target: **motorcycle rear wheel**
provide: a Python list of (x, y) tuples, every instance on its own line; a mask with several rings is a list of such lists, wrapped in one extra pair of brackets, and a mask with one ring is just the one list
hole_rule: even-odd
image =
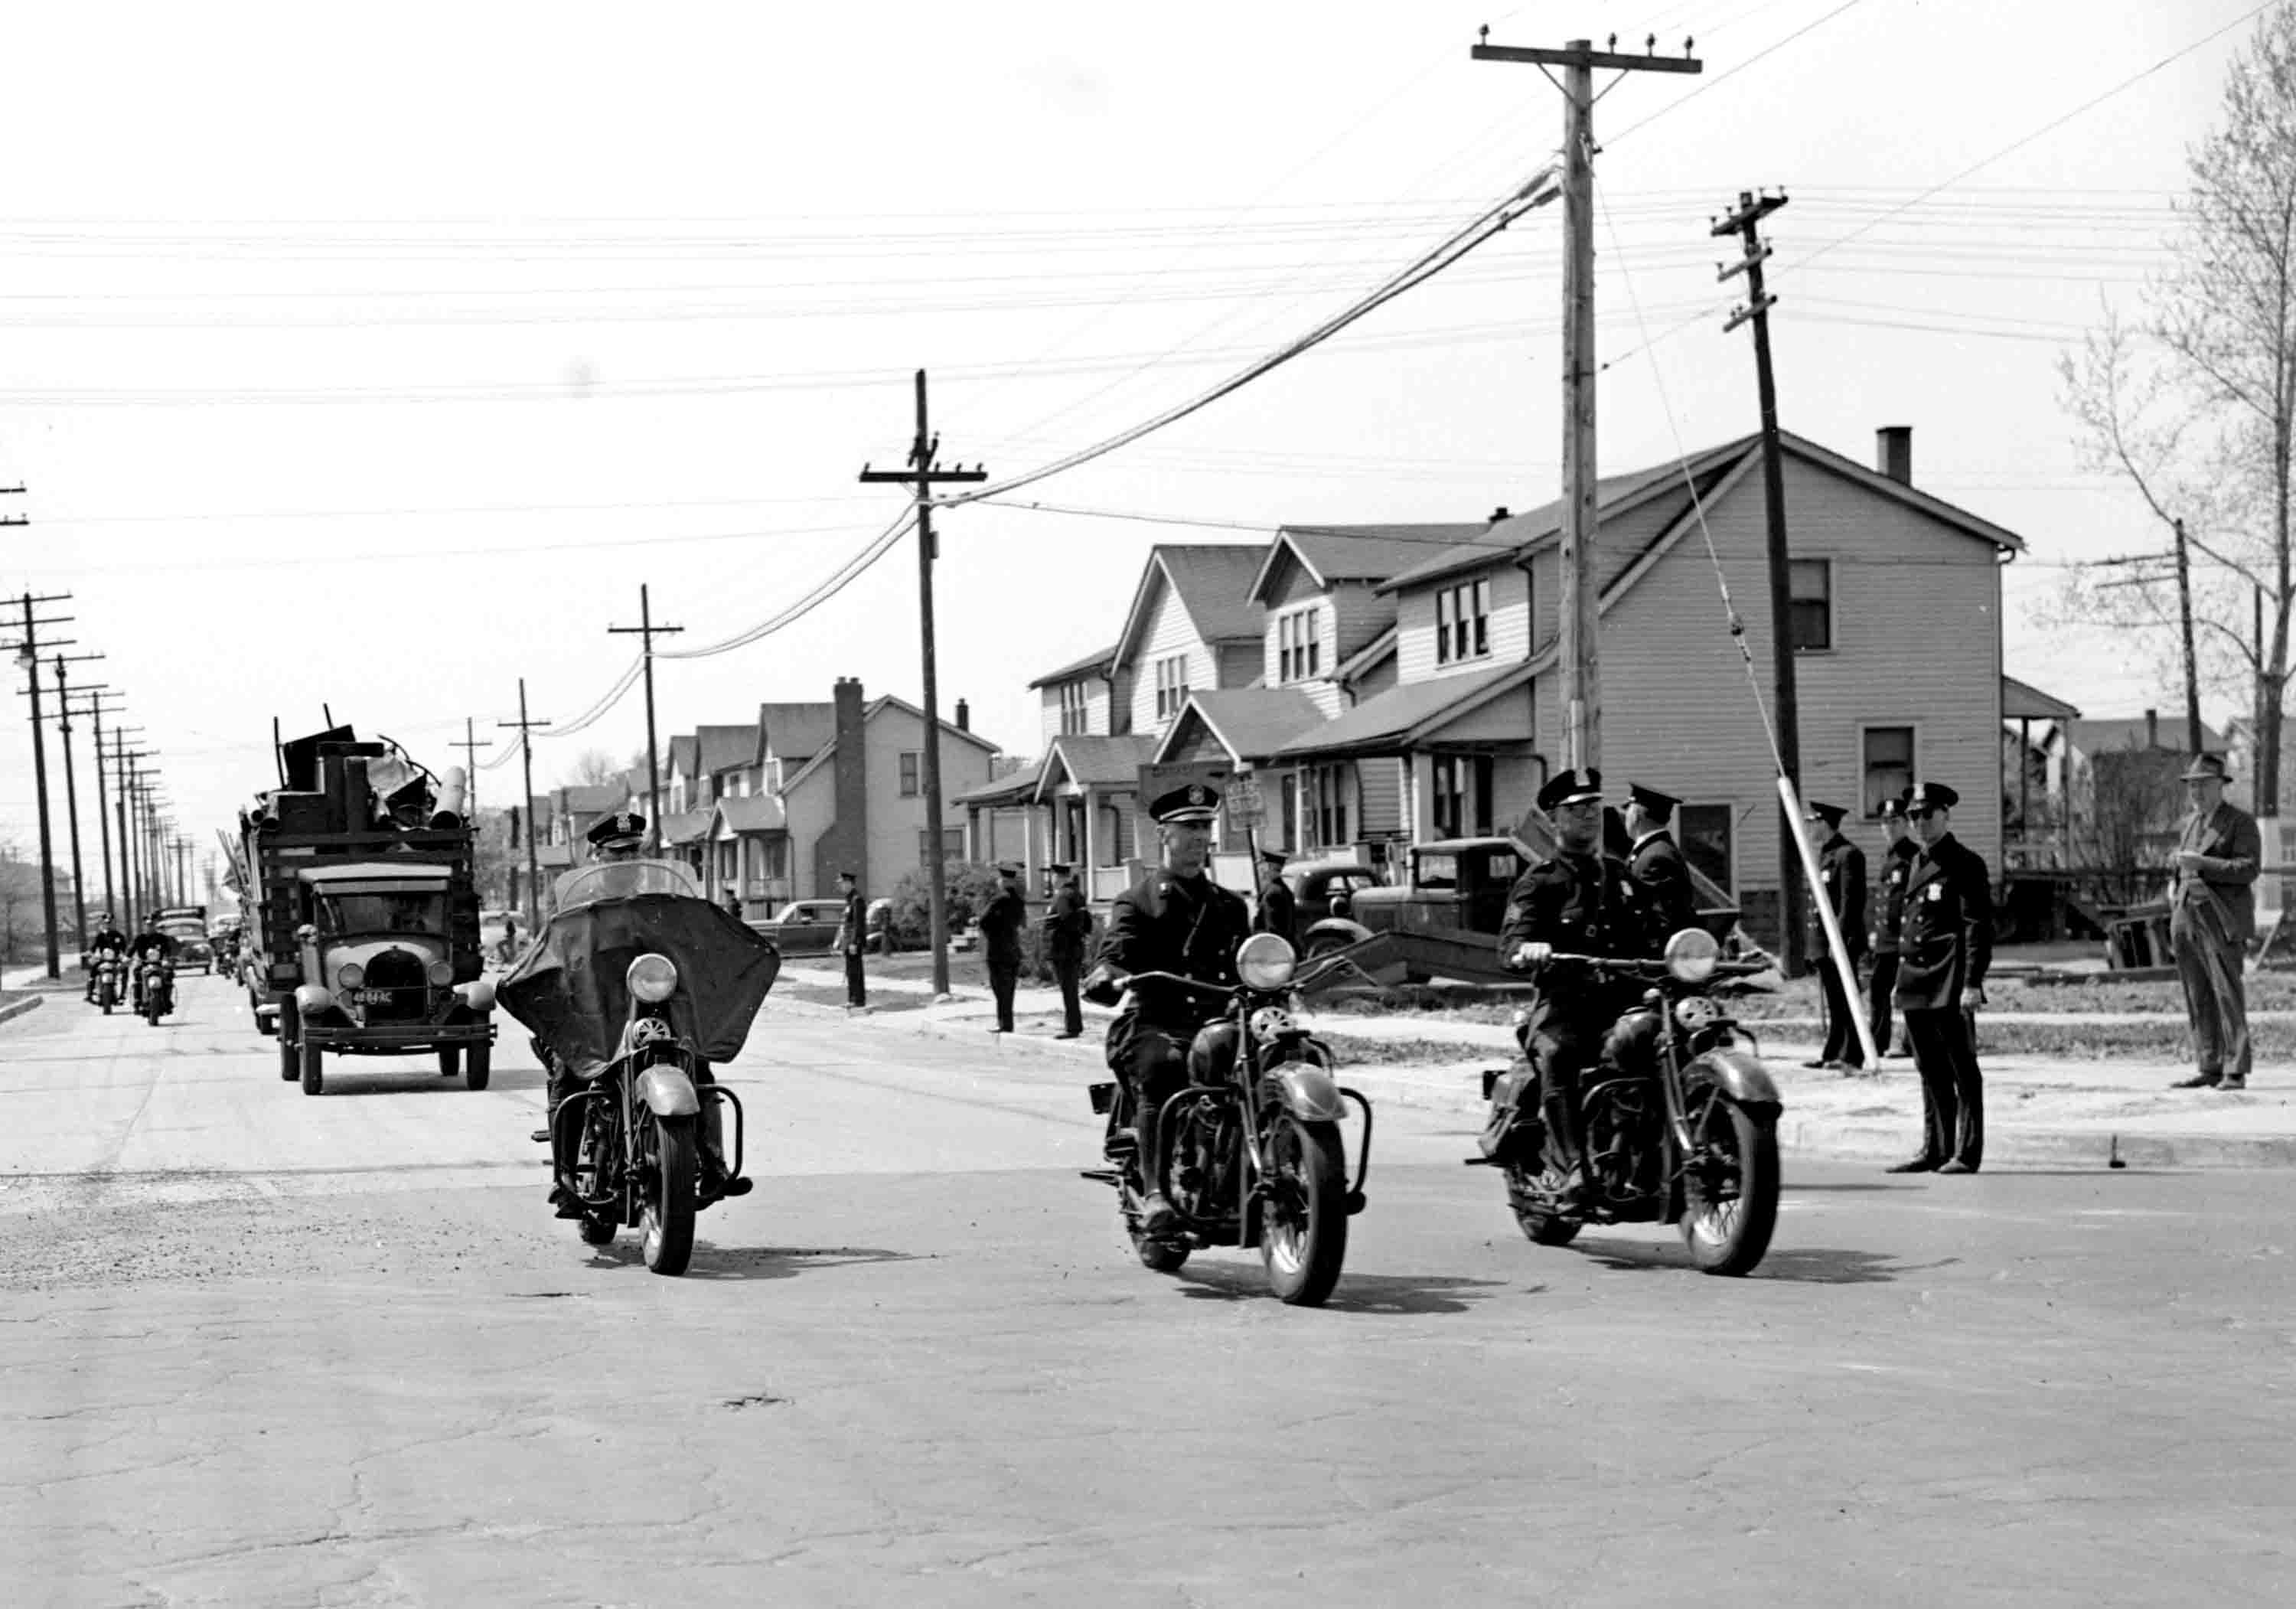
[(1560, 1247), (1572, 1242), (1584, 1226), (1580, 1219), (1549, 1204), (1564, 1186), (1565, 1171), (1542, 1158), (1537, 1172), (1520, 1163), (1511, 1163), (1506, 1170), (1510, 1204), (1526, 1237), (1538, 1245)]
[(1343, 1153), (1336, 1123), (1307, 1121), (1287, 1114), (1277, 1118), (1268, 1137), (1272, 1193), (1263, 1211), (1261, 1246), (1271, 1292), (1286, 1304), (1316, 1306), (1326, 1301), (1339, 1278), (1345, 1256), (1348, 1221)]
[(693, 1117), (648, 1118), (644, 1120), (651, 1135), (652, 1156), (640, 1158), (645, 1192), (641, 1211), (642, 1247), (646, 1266), (655, 1273), (667, 1276), (683, 1275), (690, 1260), (693, 1238), (699, 1174), (698, 1139)]
[(1738, 1164), (1734, 1192), (1723, 1199), (1707, 1201), (1704, 1186), (1693, 1176), (1685, 1175), (1685, 1203), (1679, 1227), (1693, 1261), (1703, 1273), (1728, 1277), (1749, 1274), (1763, 1260), (1775, 1228), (1780, 1190), (1780, 1174), (1775, 1115), (1753, 1111), (1734, 1099), (1718, 1095), (1709, 1102), (1700, 1129), (1709, 1147), (1734, 1154)]

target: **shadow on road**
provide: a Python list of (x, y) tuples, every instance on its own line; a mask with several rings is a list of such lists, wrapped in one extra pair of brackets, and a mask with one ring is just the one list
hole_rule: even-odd
[[(324, 1070), (323, 1098), (412, 1094), (431, 1089), (463, 1091), (465, 1088), (463, 1073), (443, 1075), (432, 1065), (422, 1068), (410, 1066), (382, 1069), (342, 1069), (331, 1063)], [(492, 1069), (488, 1085), (490, 1091), (517, 1091), (543, 1088), (545, 1076), (538, 1070)]]
[[(698, 1242), (685, 1278), (705, 1281), (745, 1281), (786, 1279), (812, 1269), (915, 1260), (920, 1254), (866, 1247), (796, 1248), (779, 1247), (719, 1247)], [(593, 1252), (589, 1266), (600, 1268), (628, 1268), (645, 1273), (641, 1245), (632, 1231), (630, 1237)]]
[[(1410, 1316), (1464, 1313), (1489, 1293), (1513, 1290), (1506, 1282), (1439, 1276), (1406, 1276), (1342, 1273), (1338, 1286), (1324, 1305), (1329, 1310), (1392, 1316)], [(1215, 1264), (1188, 1265), (1176, 1277), (1183, 1294), (1195, 1300), (1272, 1300), (1264, 1271), (1257, 1266)]]
[[(1889, 1256), (1861, 1250), (1839, 1248), (1798, 1248), (1771, 1251), (1750, 1277), (1759, 1280), (1828, 1285), (1857, 1285), (1893, 1282), (1899, 1275), (1949, 1266), (1960, 1260), (1953, 1257), (1921, 1265), (1906, 1265)], [(1576, 1249), (1598, 1266), (1613, 1271), (1697, 1273), (1685, 1248), (1677, 1242), (1582, 1241)]]

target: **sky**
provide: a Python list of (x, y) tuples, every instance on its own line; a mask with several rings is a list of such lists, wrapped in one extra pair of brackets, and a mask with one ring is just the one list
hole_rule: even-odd
[[(899, 517), (900, 492), (856, 477), (904, 459), (922, 366), (944, 461), (1024, 472), (1183, 403), (1341, 309), (1537, 172), (1560, 140), (1562, 102), (1537, 68), (1470, 60), (1480, 25), (1499, 44), (1693, 42), (1702, 75), (1628, 74), (1596, 106), (1599, 460), (1605, 473), (1649, 465), (1757, 428), (1753, 355), (1707, 226), (1743, 189), (1784, 190), (1768, 224), (1782, 423), (1866, 463), (1880, 425), (1912, 425), (1915, 483), (2027, 538), (2006, 578), (2008, 669), (2101, 717), (2179, 704), (2144, 651), (2047, 621), (2066, 564), (2161, 545), (2133, 492), (2084, 468), (2056, 368), (2109, 303), (2128, 308), (2166, 257), (2186, 148), (2208, 131), (2253, 0), (2087, 6), (2059, 0), (1650, 0), (1644, 4), (874, 4), (868, 7), (415, 4), (373, 15), (307, 5), (37, 6), (12, 18), (0, 186), (0, 483), (25, 489), (0, 500), (0, 595), (61, 594), (70, 680), (115, 688), (184, 830), (203, 850), (273, 774), (269, 739), (346, 720), (443, 770), (471, 723), (482, 808), (517, 797), (517, 705), (567, 728), (624, 679), (644, 587), (667, 637), (654, 668), (660, 734), (752, 718), (758, 702), (826, 699), (836, 676), (918, 697), (918, 562), (912, 538), (783, 629), (705, 656), (808, 598)], [(940, 700), (1015, 754), (1037, 749), (1034, 677), (1113, 641), (1153, 543), (1264, 539), (1280, 523), (1472, 521), (1551, 499), (1560, 480), (1561, 208), (1548, 206), (1319, 349), (1166, 431), (1015, 495), (942, 513), (936, 587)], [(537, 733), (536, 788), (570, 779), (584, 751), (640, 752), (645, 710), (635, 687), (584, 730)], [(0, 840), (35, 843), (31, 745), (21, 702), (0, 754)]]

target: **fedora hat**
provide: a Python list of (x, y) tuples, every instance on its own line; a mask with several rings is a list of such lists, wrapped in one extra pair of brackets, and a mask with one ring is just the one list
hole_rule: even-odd
[(2190, 767), (2181, 774), (2180, 780), (2187, 781), (2213, 779), (2221, 782), (2227, 782), (2232, 778), (2226, 759), (2222, 755), (2212, 752), (2202, 752), (2195, 756)]

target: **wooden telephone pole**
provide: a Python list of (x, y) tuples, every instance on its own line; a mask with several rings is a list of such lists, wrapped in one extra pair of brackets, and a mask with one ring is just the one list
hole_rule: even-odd
[(529, 719), (525, 682), (522, 677), (519, 681), (520, 718), (516, 722), (498, 721), (498, 727), (516, 727), (521, 733), (521, 759), (525, 792), (521, 809), (525, 815), (529, 871), (527, 898), (528, 935), (530, 940), (538, 927), (538, 853), (536, 843), (536, 824), (533, 817), (530, 730), (553, 724), (548, 720)]
[(641, 584), (641, 626), (637, 628), (608, 628), (610, 634), (639, 634), (644, 637), (643, 661), (645, 694), (649, 784), (649, 837), (658, 851), (661, 842), (661, 816), (660, 805), (660, 767), (656, 731), (652, 636), (676, 634), (685, 629), (678, 626), (657, 626), (651, 621), (648, 587)]
[[(28, 591), (21, 595), (22, 635), (13, 644), (19, 664), (28, 676), (35, 764), (34, 768), (44, 910), (45, 975), (53, 981), (61, 977), (60, 949), (55, 904), (55, 883), (39, 684), (40, 644), (37, 633), (41, 626), (68, 623), (73, 617), (43, 617), (35, 613), (39, 605), (69, 600), (70, 595), (33, 595)], [(69, 638), (61, 643), (50, 642), (49, 647), (69, 645)]]
[(1654, 36), (1648, 37), (1644, 57), (1616, 53), (1614, 34), (1609, 49), (1596, 51), (1587, 40), (1570, 41), (1561, 48), (1474, 45), (1472, 59), (1561, 67), (1564, 103), (1563, 188), (1566, 246), (1563, 282), (1562, 479), (1560, 563), (1562, 590), (1557, 642), (1567, 762), (1573, 770), (1601, 766), (1596, 475), (1596, 420), (1594, 298), (1593, 159), (1598, 149), (1593, 136), (1594, 73), (1595, 70), (1697, 74), (1703, 64), (1689, 57), (1656, 57)]
[(84, 878), (71, 738), (70, 691), (65, 667), (69, 661), (101, 659), (102, 653), (67, 655), (57, 653), (53, 658), (58, 693), (58, 731), (63, 755), (67, 794), (68, 823), (72, 873), (75, 931), (78, 951), (84, 956), (87, 949), (86, 908), (89, 893)]
[(936, 547), (931, 520), (932, 488), (937, 485), (985, 481), (983, 467), (936, 469), (938, 443), (929, 426), (926, 371), (921, 368), (914, 374), (915, 434), (905, 471), (876, 472), (866, 464), (858, 479), (865, 483), (898, 483), (914, 486), (920, 554), (920, 609), (923, 725), (922, 783), (925, 799), (930, 932), (934, 992), (939, 996), (949, 993), (946, 902), (932, 580)]
[[(1783, 490), (1782, 448), (1767, 313), (1777, 299), (1765, 289), (1763, 264), (1771, 252), (1759, 235), (1760, 221), (1787, 204), (1787, 199), (1740, 192), (1736, 210), (1711, 224), (1711, 236), (1741, 235), (1745, 244), (1744, 259), (1718, 269), (1718, 283), (1742, 272), (1748, 278), (1748, 300), (1726, 321), (1725, 333), (1750, 322), (1753, 324), (1764, 475), (1775, 706), (1779, 763), (1800, 800), (1798, 692), (1792, 619), (1791, 556)], [(1802, 831), (1800, 822), (1789, 822), (1779, 839), (1781, 952), (1787, 976), (1800, 976), (1806, 967), (1802, 866), (1793, 838)]]
[(476, 798), (476, 750), (482, 747), (493, 747), (493, 740), (477, 740), (474, 736), (474, 718), (466, 715), (464, 739), (458, 742), (450, 741), (449, 746), (463, 748), (465, 754), (465, 778), (464, 818), (475, 826), (478, 817), (478, 805)]
[[(113, 879), (110, 811), (108, 807), (102, 716), (108, 710), (103, 699), (118, 696), (106, 688), (85, 686), (78, 690), (89, 701), (80, 712), (93, 722), (93, 746), (95, 766), (94, 812), (99, 825), (105, 912), (116, 915), (118, 909)], [(109, 712), (117, 714), (121, 707), (116, 703), (109, 706)]]

